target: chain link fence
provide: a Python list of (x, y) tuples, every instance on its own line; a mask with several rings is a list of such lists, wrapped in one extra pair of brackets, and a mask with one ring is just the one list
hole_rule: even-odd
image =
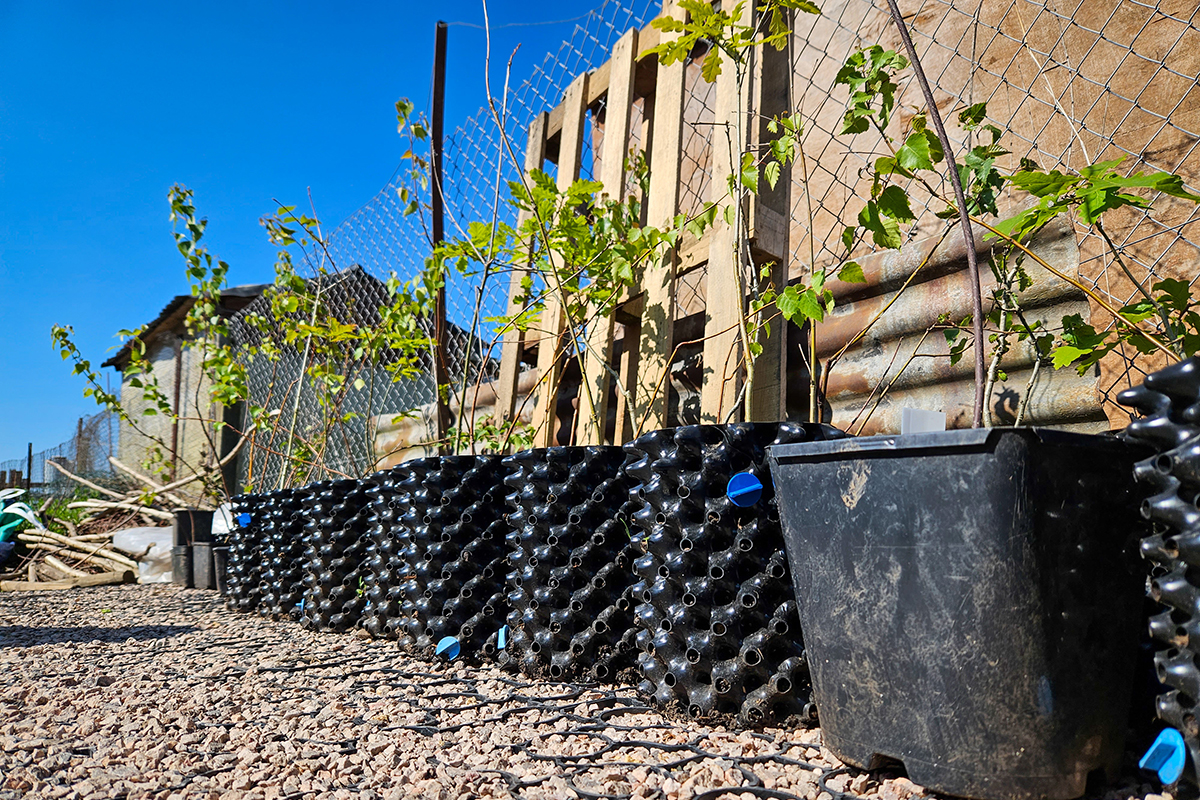
[(65, 496), (73, 493), (79, 486), (46, 462), (55, 462), (67, 470), (100, 485), (115, 486), (121, 485), (122, 481), (114, 471), (108, 459), (118, 453), (120, 422), (116, 414), (105, 411), (96, 414), (78, 419), (75, 435), (65, 442), (33, 453), (31, 470), (29, 457), (0, 461), (0, 486), (16, 486), (24, 489), (28, 478), (32, 493), (47, 496)]
[[(970, 137), (953, 124), (959, 110), (978, 102), (988, 103), (988, 120), (1004, 131), (999, 143), (1012, 153), (997, 162), (1002, 170), (1015, 170), (1022, 158), (1031, 158), (1044, 169), (1071, 168), (1122, 158), (1121, 172), (1159, 170), (1181, 174), (1191, 192), (1200, 188), (1200, 86), (1200, 8), (1194, 2), (1146, 2), (1142, 0), (984, 2), (980, 0), (911, 0), (900, 4), (958, 153), (972, 146)], [(793, 32), (791, 105), (802, 113), (806, 124), (807, 179), (795, 169), (792, 209), (792, 275), (800, 274), (810, 261), (810, 246), (818, 266), (838, 263), (840, 227), (853, 221), (869, 191), (868, 167), (887, 150), (878, 136), (839, 136), (848, 93), (834, 81), (848, 53), (876, 43), (903, 51), (883, 0), (836, 0), (822, 3), (822, 17), (800, 16)], [(1105, 225), (1129, 271), (1126, 275), (1096, 231), (1077, 225), (1078, 274), (1085, 284), (1118, 308), (1134, 300), (1157, 280), (1176, 277), (1195, 287), (1200, 271), (1200, 213), (1194, 204), (1166, 196), (1156, 196), (1153, 215), (1128, 208), (1105, 216)], [(1163, 363), (1124, 347), (1102, 363), (1097, 386), (1110, 421), (1118, 425), (1128, 412), (1115, 404), (1115, 394)], [(908, 187), (917, 218), (932, 221), (907, 231), (912, 239), (929, 235), (937, 223), (929, 212), (945, 207), (915, 182)], [(892, 134), (898, 134), (913, 116), (910, 108), (924, 105), (914, 81), (906, 79), (898, 96)], [(1113, 318), (1092, 302), (1092, 321), (1097, 330), (1111, 328)], [(1009, 195), (1001, 201), (1001, 212), (1017, 210), (1026, 199)]]
[[(984, 3), (980, 0), (909, 0), (901, 4), (944, 117), (952, 121), (959, 109), (987, 101), (989, 121), (1004, 131), (1000, 143), (1011, 152), (998, 165), (1008, 171), (1029, 157), (1046, 170), (1126, 157), (1121, 170), (1156, 169), (1181, 173), (1193, 192), (1199, 182), (1197, 143), (1200, 139), (1200, 29), (1194, 4), (1129, 0)], [(827, 0), (820, 16), (798, 15), (794, 28), (788, 106), (805, 118), (806, 172), (792, 171), (789, 275), (802, 276), (812, 262), (827, 267), (845, 256), (838, 249), (842, 227), (855, 218), (869, 189), (868, 167), (886, 150), (884, 142), (867, 134), (849, 138), (839, 134), (847, 97), (834, 80), (849, 53), (875, 43), (901, 48), (883, 0)], [(538, 113), (557, 107), (574, 77), (607, 61), (616, 40), (631, 27), (643, 28), (662, 10), (658, 0), (606, 0), (503, 99), (502, 128), (486, 107), (445, 137), (444, 173), (447, 236), (462, 236), (471, 221), (516, 222), (515, 210), (504, 201), (507, 181), (518, 176), (530, 123)], [(406, 212), (400, 190), (413, 188), (409, 175), (401, 168), (383, 189), (328, 235), (328, 250), (309, 265), (333, 273), (343, 296), (357, 300), (360, 317), (387, 297), (381, 282), (394, 272), (404, 281), (419, 273), (432, 247), (427, 214)], [(1157, 279), (1175, 277), (1196, 285), (1200, 218), (1191, 204), (1159, 196), (1154, 215), (1121, 211), (1105, 222), (1130, 271), (1120, 271), (1093, 230), (1075, 230), (1080, 276), (1089, 287), (1116, 305), (1125, 305)], [(373, 436), (380, 421), (410, 415), (432, 431), (433, 363), (430, 355), (419, 377), (396, 382), (375, 367), (358, 374), (372, 389), (347, 402), (350, 418), (330, 439), (313, 476), (360, 475), (380, 465)], [(502, 270), (449, 275), (446, 296), (451, 384), (468, 386), (495, 376), (500, 353), (495, 319), (505, 314), (510, 274)], [(679, 210), (694, 213), (711, 201), (715, 87), (699, 75), (704, 53), (700, 50), (687, 67)], [(301, 378), (303, 354), (293, 351), (275, 364), (252, 368), (252, 389), (257, 403), (272, 395), (292, 431), (319, 428), (327, 414)], [(1130, 351), (1119, 351), (1102, 365), (1097, 384), (1109, 417), (1118, 422), (1113, 397), (1159, 363)], [(693, 421), (700, 349), (683, 347), (672, 375), (671, 415), (681, 422)], [(261, 488), (278, 484), (285, 441), (258, 441), (243, 456), (240, 473)], [(704, 314), (708, 268), (702, 264), (681, 274), (676, 287), (677, 318)], [(597, 177), (604, 142), (604, 98), (586, 116), (581, 176)], [(932, 234), (941, 201), (915, 183), (908, 187), (919, 222), (906, 232), (911, 241)], [(634, 93), (629, 149), (644, 152), (654, 98)], [(922, 102), (915, 84), (903, 79), (892, 134), (898, 136)], [(956, 152), (970, 146), (970, 135), (950, 125)], [(1098, 330), (1112, 323), (1093, 304), (1091, 317)], [(1011, 212), (1025, 199), (1003, 197), (1002, 208)]]
[[(558, 105), (571, 79), (606, 62), (615, 41), (628, 29), (643, 27), (660, 12), (656, 0), (607, 0), (576, 25), (570, 37), (503, 98), (503, 130), (486, 107), (444, 137), (445, 229), (448, 237), (464, 236), (469, 222), (496, 220), (516, 224), (516, 210), (505, 201), (506, 181), (518, 178), (529, 126), (535, 116)], [(324, 450), (307, 478), (365, 474), (378, 466), (379, 456), (373, 448), (374, 426), (407, 414), (432, 424), (430, 406), (435, 402), (432, 353), (424, 360), (422, 376), (395, 382), (382, 365), (364, 368), (358, 376), (371, 388), (349, 394), (341, 410), (349, 418), (329, 426), (329, 410), (321, 407), (318, 393), (302, 379), (304, 356), (297, 348), (286, 348), (279, 362), (258, 361), (249, 368), (253, 401), (279, 410), (284, 423), (277, 434), (257, 437), (239, 461), (239, 477), (259, 489), (275, 488), (281, 482), (289, 432), (313, 432), (328, 427)], [(404, 167), (379, 192), (327, 236), (327, 249), (308, 261), (313, 276), (322, 268), (333, 275), (330, 293), (357, 304), (348, 319), (363, 323), (386, 298), (384, 282), (393, 272), (403, 281), (418, 275), (433, 247), (429, 219), (424, 212), (408, 214), (400, 190), (414, 188)], [(506, 312), (510, 273), (449, 274), (446, 287), (448, 371), (452, 385), (470, 385), (495, 377), (500, 356), (498, 330), (493, 320)], [(593, 178), (594, 155), (601, 147), (603, 131), (594, 108), (585, 126), (582, 177)], [(234, 322), (234, 341), (252, 341), (248, 327), (239, 323), (247, 314), (269, 312), (269, 301), (261, 299), (239, 313)], [(553, 175), (555, 165), (547, 163), (546, 170)]]

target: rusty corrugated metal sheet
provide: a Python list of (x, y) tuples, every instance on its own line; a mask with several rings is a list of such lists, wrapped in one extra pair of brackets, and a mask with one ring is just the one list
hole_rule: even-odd
[[(971, 303), (963, 237), (952, 232), (939, 246), (939, 238), (920, 240), (899, 251), (877, 253), (860, 259), (868, 284), (833, 284), (838, 307), (818, 329), (818, 352), (823, 361), (847, 344), (887, 303), (895, 301), (865, 335), (850, 347), (830, 374), (827, 399), (834, 426), (864, 434), (898, 432), (901, 408), (908, 407), (946, 412), (948, 427), (969, 427), (974, 389), (973, 365), (969, 351), (957, 365), (951, 365), (943, 331), (930, 329), (944, 313), (956, 321), (970, 315)], [(994, 425), (1012, 424), (1023, 397), (1029, 395), (1023, 423), (1095, 431), (1109, 428), (1096, 390), (1096, 377), (1042, 365), (1031, 388), (1035, 352), (1029, 342), (1015, 345), (1001, 365), (1007, 379), (997, 381), (987, 400)], [(1085, 294), (1032, 262), (1025, 267), (1034, 283), (1021, 297), (1028, 322), (1042, 321), (1048, 329), (1058, 329), (1065, 314), (1089, 315)], [(1068, 275), (1078, 273), (1078, 250), (1072, 230), (1065, 224), (1046, 230), (1031, 246), (1038, 255)], [(988, 293), (996, 285), (987, 266), (987, 246), (980, 246), (979, 253), (984, 276), (985, 310), (989, 308)], [(901, 286), (932, 250), (928, 263), (902, 293)], [(976, 236), (977, 245), (986, 245), (981, 229)], [(987, 344), (989, 361), (993, 345)]]

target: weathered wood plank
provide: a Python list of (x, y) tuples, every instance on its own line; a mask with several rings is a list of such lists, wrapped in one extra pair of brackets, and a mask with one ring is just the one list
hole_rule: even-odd
[[(514, 327), (503, 335), (500, 370), (498, 380), (496, 412), (503, 422), (512, 421), (515, 417), (518, 379), (522, 355), (526, 342), (526, 333)], [(545, 158), (547, 113), (543, 112), (534, 118), (529, 127), (525, 164), (526, 175), (535, 169), (541, 169)], [(522, 295), (521, 280), (528, 274), (525, 270), (515, 269), (511, 275), (507, 313), (510, 317), (520, 313), (523, 306), (518, 300)], [(530, 218), (528, 212), (521, 211), (518, 217), (518, 227)]]
[[(643, 278), (644, 306), (639, 344), (635, 418), (635, 434), (664, 427), (667, 423), (668, 370), (673, 346), (675, 253), (667, 250), (658, 264), (647, 266)], [(670, 65), (658, 64), (651, 140), (649, 149), (650, 181), (646, 210), (648, 225), (660, 228), (671, 226), (678, 205), (685, 80), (685, 64), (677, 62)], [(667, 13), (679, 20), (686, 19), (686, 12), (673, 4)]]
[[(706, 423), (724, 423), (737, 405), (742, 373), (742, 351), (739, 328), (741, 324), (744, 299), (742, 257), (738, 250), (738, 233), (720, 212), (711, 232), (707, 278), (705, 314), (705, 338), (703, 350), (703, 382), (701, 390), (701, 422)], [(744, 102), (739, 100), (739, 90), (733, 69), (724, 69), (717, 78), (715, 99), (711, 180), (715, 200), (722, 206), (735, 202), (735, 198), (726, 196), (727, 176), (733, 173), (743, 147), (745, 125)], [(743, 116), (739, 121), (739, 105)]]
[[(539, 377), (538, 403), (533, 412), (536, 446), (549, 447), (557, 444), (559, 422), (555, 413), (563, 360), (562, 336), (567, 324), (561, 294), (553, 284), (547, 287), (545, 307), (540, 324), (537, 368)], [(556, 183), (560, 191), (567, 190), (579, 175), (584, 123), (587, 109), (586, 96), (589, 75), (586, 73), (575, 78), (567, 88), (564, 98), (565, 113), (557, 168)], [(561, 264), (552, 262), (556, 268), (561, 268)]]
[[(609, 81), (610, 62), (607, 62), (594, 70), (590, 79), (586, 102), (589, 107), (595, 104), (604, 94), (608, 87)], [(648, 54), (645, 59), (641, 58), (642, 53), (658, 44), (662, 33), (650, 23), (637, 32), (639, 52), (634, 52), (635, 65), (645, 60), (651, 60), (656, 57)], [(561, 130), (565, 104), (561, 103), (550, 110), (546, 132), (547, 140), (556, 138)]]
[[(783, 169), (776, 185), (772, 188), (764, 184), (751, 205), (752, 253), (756, 265), (771, 264), (771, 282), (776, 289), (782, 289), (787, 283), (790, 226), (791, 169)], [(776, 421), (786, 418), (787, 323), (779, 317), (770, 322), (770, 336), (764, 332), (757, 338), (763, 349), (756, 361), (747, 389), (746, 420), (751, 421)], [(755, 122), (750, 128), (751, 144), (758, 153), (766, 151), (768, 142), (778, 134), (771, 133), (768, 127), (769, 120), (790, 110), (789, 88), (792, 75), (790, 43), (783, 50), (767, 47), (754, 51), (752, 66), (753, 83), (751, 105)], [(761, 310), (759, 322), (776, 315), (776, 307), (772, 304)]]
[[(638, 31), (632, 28), (617, 41), (608, 65), (609, 84), (606, 103), (606, 115), (600, 179), (608, 197), (621, 201), (625, 194), (625, 157), (628, 145), (634, 77), (638, 47)], [(602, 444), (607, 417), (610, 380), (609, 363), (611, 359), (614, 327), (614, 313), (600, 314), (593, 311), (589, 315), (586, 351), (583, 360), (583, 375), (579, 393), (576, 439), (577, 444)]]

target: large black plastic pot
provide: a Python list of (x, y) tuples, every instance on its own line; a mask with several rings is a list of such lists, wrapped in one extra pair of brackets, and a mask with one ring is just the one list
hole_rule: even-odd
[(508, 574), (510, 636), (501, 660), (532, 676), (547, 674), (553, 679), (586, 677), (598, 680), (612, 679), (619, 670), (632, 665), (636, 632), (628, 589), (633, 582), (632, 563), (636, 554), (631, 541), (631, 517), (642, 505), (629, 502), (631, 482), (622, 469), (627, 455), (621, 447), (551, 447), (521, 452), (504, 459), (508, 494), (512, 573)]
[(375, 485), (370, 477), (359, 480), (342, 480), (321, 482), (305, 487), (304, 511), (304, 589), (300, 621), (303, 626), (317, 630), (345, 631), (357, 625), (365, 605), (364, 586), (367, 567), (366, 553), (371, 541), (368, 532), (372, 522), (369, 490)]
[(400, 613), (401, 585), (408, 575), (400, 552), (405, 541), (403, 528), (400, 522), (401, 513), (400, 487), (411, 472), (405, 463), (372, 476), (374, 485), (368, 492), (372, 510), (371, 543), (366, 554), (366, 572), (364, 584), (365, 607), (359, 625), (373, 636), (396, 638), (402, 622)]
[[(1196, 766), (1200, 761), (1200, 725), (1195, 708), (1200, 704), (1200, 509), (1197, 501), (1200, 496), (1200, 357), (1193, 357), (1148, 375), (1143, 385), (1121, 392), (1117, 401), (1140, 411), (1145, 416), (1131, 423), (1122, 435), (1151, 448), (1155, 454), (1136, 465), (1135, 475), (1148, 494), (1141, 506), (1142, 516), (1159, 524), (1153, 534), (1142, 541), (1142, 554), (1153, 566), (1149, 593), (1155, 604), (1148, 629), (1154, 642), (1154, 665), (1163, 691), (1154, 699), (1158, 718), (1181, 733), (1192, 766), (1191, 777), (1195, 781)], [(1178, 778), (1177, 770), (1160, 770), (1160, 778), (1169, 783)]]
[(304, 589), (304, 505), (311, 493), (310, 487), (274, 491), (267, 494), (268, 505), (262, 514), (261, 535), (262, 540), (261, 557), (260, 599), (257, 611), (262, 617), (299, 619)]
[(1129, 474), (1141, 451), (1116, 439), (1033, 429), (991, 429), (877, 437), (772, 447), (771, 462), (825, 745), (849, 764), (873, 769), (887, 759), (902, 760), (912, 780), (937, 791), (977, 798), (1076, 798), (1084, 792), (1089, 773), (1103, 768), (1112, 778), (1122, 752), (1138, 645), (1145, 577), (1136, 554), (1136, 541), (1145, 531), (1138, 518)]
[[(845, 436), (829, 426), (792, 423), (744, 423), (690, 426), (652, 432), (624, 445), (632, 460), (624, 468), (636, 485), (630, 496), (642, 506), (633, 516), (633, 544), (641, 551), (632, 565), (637, 581), (629, 590), (636, 603), (634, 611), (641, 689), (661, 706), (681, 705), (693, 717), (723, 714), (736, 715), (742, 724), (759, 725), (799, 718), (811, 721), (808, 670), (766, 456), (768, 445)], [(758, 498), (730, 496), (730, 479), (739, 474), (762, 483)]]
[(505, 615), (504, 581), (508, 555), (505, 542), (507, 528), (501, 457), (490, 455), (457, 455), (422, 459), (405, 463), (410, 475), (397, 485), (401, 528), (399, 556), (402, 565), (390, 579), (399, 582), (400, 620), (397, 630), (400, 645), (428, 653), (450, 637), (458, 645), (447, 652), (473, 658), (493, 647)]
[(236, 526), (230, 536), (230, 546), (226, 566), (226, 606), (232, 610), (247, 612), (255, 610), (260, 602), (262, 591), (263, 555), (266, 517), (273, 508), (266, 494), (245, 494), (233, 498), (232, 507)]

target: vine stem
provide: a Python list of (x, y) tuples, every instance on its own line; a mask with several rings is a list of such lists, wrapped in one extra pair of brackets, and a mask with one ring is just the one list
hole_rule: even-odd
[(947, 135), (928, 80), (898, 6), (896, 0), (887, 0), (888, 6), (906, 50), (925, 99), (930, 119), (935, 129), (950, 167), (950, 178), (954, 189), (967, 252), (968, 270), (971, 284), (973, 317), (972, 326), (974, 340), (975, 392), (972, 427), (977, 428), (982, 426), (982, 415), (985, 398), (985, 369), (981, 283), (974, 238), (962, 182), (952, 152), (951, 143)]

